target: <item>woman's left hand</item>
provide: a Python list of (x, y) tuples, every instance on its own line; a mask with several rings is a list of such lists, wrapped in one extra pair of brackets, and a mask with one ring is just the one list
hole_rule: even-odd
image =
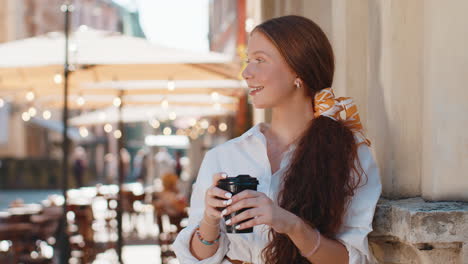
[[(232, 202), (222, 213), (222, 215), (227, 215), (244, 208), (250, 208), (245, 211), (237, 215), (226, 222), (227, 225), (236, 226), (237, 229), (244, 229), (258, 225), (264, 224), (269, 226), (279, 233), (289, 233), (296, 223), (297, 221), (297, 216), (275, 204), (270, 198), (263, 193), (251, 190), (246, 190), (235, 195), (231, 198)], [(251, 219), (241, 224), (237, 224), (247, 219)]]

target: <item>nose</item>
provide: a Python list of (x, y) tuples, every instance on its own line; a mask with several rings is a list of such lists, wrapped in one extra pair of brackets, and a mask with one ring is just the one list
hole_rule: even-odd
[(251, 79), (253, 77), (251, 72), (250, 70), (249, 63), (244, 69), (242, 72), (242, 77), (246, 80)]

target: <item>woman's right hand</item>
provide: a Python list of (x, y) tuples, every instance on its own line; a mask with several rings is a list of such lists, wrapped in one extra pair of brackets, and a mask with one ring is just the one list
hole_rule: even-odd
[(227, 177), (227, 173), (217, 173), (213, 175), (212, 185), (206, 190), (205, 196), (205, 205), (204, 220), (209, 224), (214, 225), (218, 225), (220, 220), (222, 216), (218, 208), (224, 208), (232, 202), (231, 198), (232, 194), (231, 193), (217, 187), (216, 187), (219, 180)]

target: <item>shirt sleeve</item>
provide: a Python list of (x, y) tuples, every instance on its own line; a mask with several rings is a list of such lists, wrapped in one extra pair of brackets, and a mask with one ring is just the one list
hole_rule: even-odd
[(374, 263), (374, 259), (369, 249), (367, 236), (372, 230), (372, 224), (376, 205), (380, 196), (382, 187), (378, 168), (370, 148), (366, 144), (361, 144), (358, 149), (358, 157), (362, 168), (364, 172), (360, 184), (351, 200), (344, 217), (344, 222), (340, 231), (336, 238), (347, 248), (349, 255), (349, 264), (361, 264)]
[(173, 245), (174, 251), (180, 263), (189, 264), (207, 264), (222, 263), (229, 247), (229, 241), (223, 229), (221, 230), (218, 249), (214, 255), (206, 259), (200, 260), (193, 256), (190, 250), (190, 242), (196, 227), (202, 219), (204, 211), (204, 199), (206, 190), (211, 186), (213, 174), (220, 172), (216, 157), (212, 149), (206, 153), (206, 154), (201, 165), (193, 190), (190, 202), (188, 226), (179, 232)]

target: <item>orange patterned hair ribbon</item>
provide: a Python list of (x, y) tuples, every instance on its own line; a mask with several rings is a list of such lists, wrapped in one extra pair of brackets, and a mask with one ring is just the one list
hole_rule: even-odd
[[(326, 88), (316, 93), (314, 101), (314, 117), (316, 118), (321, 115), (326, 116), (336, 121), (341, 120), (359, 139), (360, 143), (364, 143), (370, 146), (370, 141), (364, 134), (363, 127), (360, 121), (360, 118), (357, 109), (357, 107), (352, 98), (348, 97), (343, 97), (335, 98), (332, 88)], [(343, 121), (340, 115), (341, 111), (345, 111), (346, 117)]]

